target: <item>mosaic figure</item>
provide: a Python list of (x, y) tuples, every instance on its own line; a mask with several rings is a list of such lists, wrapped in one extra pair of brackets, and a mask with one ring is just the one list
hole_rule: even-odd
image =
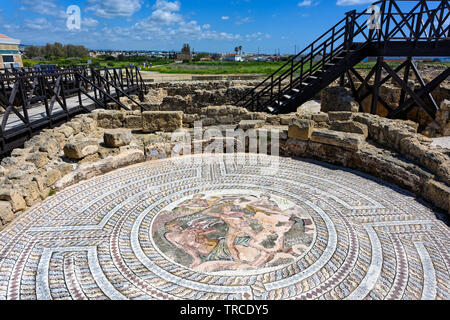
[[(284, 210), (268, 195), (255, 196), (251, 195), (217, 195), (206, 197), (202, 194), (198, 194), (182, 202), (170, 212), (165, 211), (162, 216), (155, 219), (154, 237), (161, 246), (161, 250), (170, 257), (182, 264), (197, 271), (210, 272), (229, 270), (250, 270), (264, 268), (294, 261), (312, 241), (312, 228), (306, 229), (299, 208), (293, 207)], [(161, 224), (160, 219), (164, 219), (164, 228), (159, 228)], [(291, 238), (286, 242), (286, 236)]]

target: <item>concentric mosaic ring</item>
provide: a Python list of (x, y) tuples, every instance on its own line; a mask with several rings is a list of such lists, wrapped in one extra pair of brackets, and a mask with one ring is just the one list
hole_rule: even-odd
[(354, 172), (307, 161), (258, 155), (240, 154), (236, 155), (211, 155), (184, 157), (140, 164), (80, 183), (52, 197), (23, 215), (0, 234), (0, 299), (449, 299), (450, 229), (435, 217), (435, 213), (404, 191)]

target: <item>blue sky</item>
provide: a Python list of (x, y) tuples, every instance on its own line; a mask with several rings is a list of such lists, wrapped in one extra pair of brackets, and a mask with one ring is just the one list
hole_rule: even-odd
[[(80, 44), (92, 49), (153, 50), (179, 50), (183, 43), (188, 43), (197, 51), (220, 52), (231, 52), (235, 46), (243, 45), (243, 51), (252, 52), (273, 53), (279, 50), (283, 53), (293, 53), (295, 44), (298, 51), (344, 17), (345, 12), (355, 9), (362, 11), (373, 1), (361, 0), (299, 0), (295, 1), (283, 0), (177, 0), (2, 0), (0, 12), (0, 33), (19, 39), (25, 44), (39, 45), (56, 42)], [(81, 10), (81, 30), (69, 30), (66, 25), (67, 16), (65, 12), (69, 5), (78, 5)]]

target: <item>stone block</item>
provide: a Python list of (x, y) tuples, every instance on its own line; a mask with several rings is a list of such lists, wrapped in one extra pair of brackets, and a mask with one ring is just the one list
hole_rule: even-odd
[(51, 138), (47, 140), (39, 147), (39, 151), (48, 153), (50, 156), (54, 156), (58, 154), (60, 150), (60, 147), (58, 142), (54, 139)]
[(239, 123), (238, 128), (244, 130), (253, 129), (257, 129), (262, 127), (265, 123), (264, 121), (260, 120), (241, 120)]
[(217, 121), (213, 118), (203, 118), (202, 120), (201, 118), (202, 126), (211, 126), (217, 124)]
[(81, 131), (85, 133), (90, 133), (96, 130), (97, 128), (97, 124), (96, 120), (86, 116), (82, 116), (84, 117), (80, 119), (81, 129)]
[(57, 128), (56, 132), (61, 133), (67, 138), (71, 137), (74, 133), (74, 129), (66, 125), (63, 125), (58, 128)]
[(2, 166), (7, 167), (11, 167), (17, 165), (19, 161), (19, 159), (15, 157), (6, 157), (2, 159), (1, 164)]
[(425, 183), (423, 194), (424, 198), (432, 203), (437, 207), (446, 211), (450, 214), (450, 187), (442, 183), (438, 182), (434, 180), (430, 180)]
[(74, 170), (77, 166), (76, 164), (66, 163), (62, 163), (56, 167), (61, 172), (61, 176), (63, 176), (69, 173)]
[(266, 119), (267, 123), (274, 125), (280, 125), (280, 117), (276, 115), (268, 115)]
[(40, 196), (39, 188), (37, 182), (36, 182), (31, 179), (28, 179), (23, 181), (19, 184), (20, 190), (21, 188), (21, 193), (24, 197), (27, 206), (30, 207), (32, 206), (39, 200)]
[(47, 187), (50, 187), (60, 179), (62, 175), (60, 171), (55, 169), (54, 169), (47, 172), (46, 173), (45, 183)]
[(213, 117), (218, 116), (221, 109), (221, 107), (219, 106), (209, 106), (208, 108), (207, 106), (207, 111), (206, 111), (208, 116), (211, 117)]
[(343, 111), (358, 112), (359, 110), (359, 105), (354, 99), (351, 95), (348, 89), (341, 87), (329, 87), (322, 90), (321, 95), (321, 112), (339, 111)]
[(55, 184), (54, 188), (58, 191), (63, 189), (70, 185), (71, 185), (83, 180), (89, 179), (95, 176), (106, 173), (119, 168), (137, 163), (144, 161), (144, 152), (140, 150), (131, 149), (114, 156), (110, 156), (106, 158), (93, 163), (86, 163), (81, 165), (74, 171), (66, 175)]
[(23, 197), (16, 189), (8, 188), (2, 188), (4, 189), (0, 189), (0, 200), (4, 200), (8, 201), (11, 205), (13, 212), (17, 212), (25, 210), (27, 206), (25, 201)]
[(142, 113), (142, 128), (143, 132), (152, 133), (160, 131), (165, 132), (172, 132), (178, 129), (182, 128), (183, 122), (183, 112), (179, 111), (147, 111)]
[(184, 114), (183, 117), (183, 123), (186, 124), (192, 124), (200, 119), (200, 116), (196, 114)]
[(81, 132), (82, 128), (82, 124), (78, 121), (74, 120), (71, 121), (66, 123), (67, 125), (67, 126), (71, 127), (74, 131), (73, 135), (74, 134), (75, 135)]
[(12, 207), (10, 203), (6, 201), (0, 201), (0, 226), (3, 225), (5, 225), (12, 221), (14, 218), (14, 214), (12, 210)]
[(308, 143), (307, 141), (303, 141), (296, 139), (288, 139), (286, 144), (287, 150), (288, 155), (297, 156), (304, 156), (305, 152), (306, 152), (308, 147)]
[(125, 119), (124, 127), (130, 129), (141, 129), (142, 127), (142, 117), (139, 115), (127, 115)]
[(450, 160), (440, 164), (440, 165), (437, 169), (437, 175), (440, 179), (440, 180), (444, 182), (449, 186), (450, 186)]
[(80, 165), (86, 163), (91, 163), (96, 162), (100, 160), (100, 156), (98, 152), (91, 154), (86, 156), (82, 159), (78, 161), (79, 166)]
[(28, 154), (30, 150), (30, 148), (23, 149), (21, 148), (16, 148), (18, 149), (14, 149), (11, 153), (11, 156), (14, 157), (20, 157), (28, 155)]
[(97, 141), (93, 140), (84, 140), (80, 141), (74, 141), (65, 145), (64, 148), (64, 153), (66, 157), (72, 159), (79, 160), (87, 156), (95, 153), (98, 151), (99, 145)]
[(297, 115), (292, 115), (286, 114), (288, 115), (279, 115), (280, 123), (282, 125), (290, 125), (294, 119), (297, 119)]
[(320, 113), (314, 114), (312, 114), (312, 120), (316, 122), (327, 122), (329, 119), (329, 115), (327, 113), (321, 112)]
[(342, 132), (323, 129), (314, 129), (311, 136), (311, 141), (318, 143), (326, 144), (335, 146), (343, 148), (349, 150), (356, 151), (360, 149), (364, 143), (365, 139), (364, 135), (352, 133), (348, 133)]
[(288, 137), (292, 139), (307, 141), (310, 139), (314, 128), (314, 121), (305, 119), (294, 119), (289, 127), (288, 133)]
[(362, 134), (366, 139), (368, 136), (368, 129), (367, 125), (358, 122), (350, 121), (332, 121), (330, 124), (330, 128), (331, 130), (344, 132)]
[(98, 126), (102, 128), (106, 128), (110, 129), (119, 128), (123, 127), (123, 123), (125, 119), (126, 115), (125, 111), (109, 110), (101, 110), (101, 111), (97, 113), (97, 122)]
[(217, 118), (218, 123), (223, 124), (230, 124), (234, 123), (234, 119), (232, 114), (228, 114), (230, 115), (222, 115)]
[(330, 121), (348, 121), (353, 119), (354, 113), (346, 111), (331, 111), (333, 112), (329, 112), (328, 115)]
[(420, 164), (434, 173), (437, 173), (438, 171), (439, 166), (447, 162), (448, 158), (444, 154), (437, 150), (427, 150), (420, 158)]
[(130, 144), (133, 138), (132, 133), (128, 130), (119, 129), (115, 129), (113, 130), (109, 130), (104, 132), (104, 142), (107, 147), (110, 147), (115, 148), (123, 146), (128, 145)]
[(47, 164), (49, 160), (48, 161), (47, 153), (41, 152), (35, 152), (28, 157), (27, 156), (26, 161), (33, 163), (37, 168), (42, 168)]

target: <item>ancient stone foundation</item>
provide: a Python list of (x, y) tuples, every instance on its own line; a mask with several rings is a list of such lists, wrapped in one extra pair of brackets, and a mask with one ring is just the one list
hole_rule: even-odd
[[(4, 227), (25, 210), (35, 205), (54, 193), (78, 182), (131, 164), (182, 155), (192, 151), (195, 144), (200, 144), (202, 150), (211, 150), (210, 145), (220, 140), (224, 147), (230, 139), (235, 145), (233, 151), (256, 152), (249, 149), (248, 140), (242, 145), (232, 137), (224, 138), (227, 133), (236, 129), (251, 130), (256, 137), (262, 137), (262, 133), (278, 132), (281, 156), (311, 158), (361, 171), (394, 184), (423, 198), (446, 213), (450, 213), (450, 150), (431, 146), (431, 139), (417, 133), (418, 125), (411, 121), (390, 120), (373, 115), (343, 111), (324, 113), (309, 113), (301, 112), (278, 116), (261, 113), (254, 113), (238, 107), (225, 105), (203, 107), (196, 113), (157, 111), (150, 112), (99, 110), (90, 114), (80, 115), (58, 128), (44, 130), (26, 143), (24, 148), (15, 149), (10, 156), (3, 159), (0, 168), (0, 227)], [(200, 138), (195, 136), (194, 124), (202, 126)], [(189, 142), (183, 140), (186, 135), (196, 139)], [(227, 150), (212, 148), (216, 154)]]

